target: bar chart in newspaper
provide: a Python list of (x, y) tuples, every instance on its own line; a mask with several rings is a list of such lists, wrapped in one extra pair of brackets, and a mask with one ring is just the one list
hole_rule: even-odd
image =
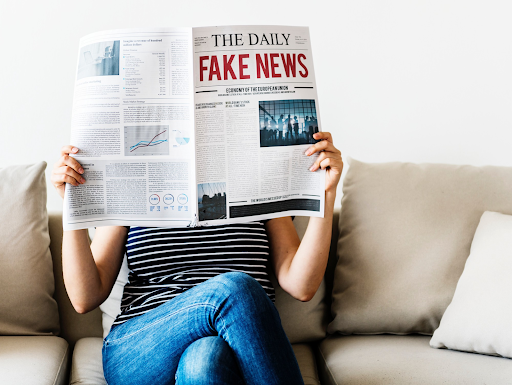
[(155, 155), (160, 156), (165, 155), (169, 155), (169, 125), (153, 125), (149, 126), (124, 126), (124, 150), (125, 156), (148, 156)]

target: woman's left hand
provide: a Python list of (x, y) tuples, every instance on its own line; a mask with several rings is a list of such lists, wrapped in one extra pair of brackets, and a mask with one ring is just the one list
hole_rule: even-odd
[(320, 154), (310, 169), (313, 172), (319, 169), (326, 169), (326, 183), (325, 190), (328, 192), (333, 191), (335, 192), (343, 170), (343, 163), (341, 153), (333, 144), (332, 135), (328, 132), (318, 132), (313, 135), (313, 138), (320, 141), (309, 148), (305, 153), (308, 157), (319, 152)]

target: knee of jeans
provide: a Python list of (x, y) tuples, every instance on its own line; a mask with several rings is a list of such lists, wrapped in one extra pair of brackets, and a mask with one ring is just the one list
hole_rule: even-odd
[(245, 292), (257, 292), (261, 291), (264, 293), (263, 289), (256, 279), (245, 273), (241, 272), (231, 272), (225, 273), (219, 275), (214, 278), (215, 279), (223, 284), (230, 292), (239, 294)]
[(177, 372), (177, 377), (184, 379), (186, 378), (188, 383), (195, 384), (202, 384), (205, 376), (209, 373), (215, 373), (221, 365), (235, 365), (233, 356), (227, 343), (221, 337), (215, 336), (201, 338), (189, 345), (182, 355), (179, 362)]
[(243, 308), (244, 312), (248, 313), (252, 310), (256, 313), (263, 315), (265, 309), (274, 307), (265, 291), (259, 282), (248, 274), (240, 272), (231, 272), (218, 275), (211, 280), (214, 285), (214, 289), (226, 300), (231, 300), (234, 305)]

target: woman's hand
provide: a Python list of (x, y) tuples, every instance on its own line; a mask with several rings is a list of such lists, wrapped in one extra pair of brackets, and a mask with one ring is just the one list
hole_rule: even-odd
[(326, 169), (326, 182), (325, 191), (335, 191), (343, 170), (343, 163), (340, 151), (333, 145), (332, 136), (329, 132), (318, 132), (313, 135), (313, 138), (321, 141), (313, 145), (306, 151), (306, 155), (310, 156), (318, 152), (320, 152), (319, 156), (310, 169), (313, 172), (319, 169)]
[(51, 178), (52, 183), (61, 197), (64, 198), (65, 184), (68, 183), (74, 186), (85, 183), (85, 179), (81, 175), (84, 171), (79, 162), (68, 154), (75, 154), (78, 152), (78, 148), (68, 145), (61, 148), (61, 158), (55, 163)]

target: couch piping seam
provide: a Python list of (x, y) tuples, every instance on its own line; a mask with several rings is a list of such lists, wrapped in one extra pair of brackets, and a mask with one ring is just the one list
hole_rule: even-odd
[(333, 382), (337, 385), (339, 385), (332, 373), (328, 365), (327, 366), (327, 362), (320, 347), (318, 347), (318, 350), (325, 364), (324, 366), (325, 366)]
[(61, 371), (63, 364), (69, 350), (69, 345), (67, 345), (65, 351), (58, 369), (58, 371), (53, 383), (53, 385), (55, 385), (57, 384), (57, 380)]

